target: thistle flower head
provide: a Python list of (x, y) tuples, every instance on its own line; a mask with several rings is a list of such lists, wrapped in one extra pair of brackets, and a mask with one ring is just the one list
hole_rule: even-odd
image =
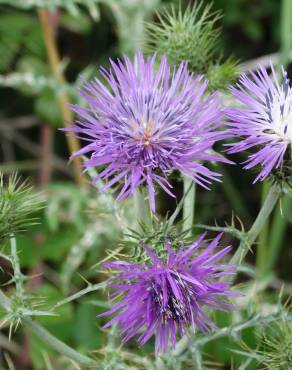
[(145, 59), (141, 52), (135, 56), (133, 64), (126, 56), (123, 61), (111, 62), (111, 70), (101, 70), (102, 75), (108, 84), (109, 88), (97, 79), (90, 83), (85, 83), (84, 90), (80, 92), (90, 107), (73, 106), (73, 110), (81, 117), (69, 130), (86, 141), (86, 145), (74, 155), (91, 154), (91, 158), (84, 163), (86, 168), (97, 167), (100, 171), (94, 181), (103, 180), (108, 181), (101, 190), (120, 184), (118, 199), (120, 200), (132, 195), (139, 186), (146, 182), (148, 187), (150, 203), (153, 211), (155, 210), (154, 184), (158, 185), (172, 196), (171, 185), (167, 179), (169, 173), (176, 170), (205, 187), (213, 180), (218, 180), (218, 174), (210, 170), (200, 162), (205, 161), (226, 161), (220, 156), (210, 152), (214, 143), (225, 135), (216, 129), (221, 125), (222, 112), (215, 94), (203, 97), (208, 83), (200, 76), (194, 78), (188, 71), (186, 63), (181, 63), (179, 67), (172, 72), (164, 56), (156, 72), (154, 67), (155, 56)]
[(231, 134), (242, 139), (239, 142), (232, 144), (229, 153), (235, 153), (255, 148), (255, 153), (249, 155), (244, 167), (246, 170), (259, 165), (262, 168), (254, 181), (263, 180), (278, 169), (285, 169), (287, 159), (291, 171), (292, 117), (292, 89), (286, 72), (282, 69), (283, 77), (283, 81), (281, 85), (278, 81), (273, 66), (271, 66), (272, 76), (269, 76), (266, 69), (260, 66), (256, 73), (250, 71), (250, 77), (243, 73), (237, 86), (231, 89), (232, 94), (242, 105), (238, 108), (229, 108), (228, 115), (231, 121)]
[(191, 245), (187, 248), (181, 247), (179, 251), (175, 252), (166, 240), (165, 245), (168, 257), (164, 263), (147, 245), (143, 246), (151, 259), (150, 264), (137, 264), (121, 261), (103, 263), (104, 267), (110, 268), (118, 271), (117, 275), (109, 279), (109, 283), (115, 291), (112, 295), (114, 297), (122, 295), (120, 301), (111, 309), (99, 316), (116, 315), (105, 326), (105, 328), (117, 323), (120, 328), (124, 343), (139, 333), (138, 341), (139, 345), (143, 345), (155, 334), (155, 352), (167, 350), (169, 339), (175, 347), (177, 331), (182, 336), (189, 326), (204, 331), (212, 328), (213, 324), (204, 311), (204, 307), (226, 311), (234, 307), (229, 303), (223, 300), (238, 294), (229, 290), (231, 282), (227, 281), (218, 281), (218, 277), (233, 274), (235, 270), (234, 266), (217, 264), (217, 262), (230, 251), (230, 246), (213, 253), (222, 235), (217, 236), (202, 252), (198, 253), (199, 248), (203, 245), (205, 233)]

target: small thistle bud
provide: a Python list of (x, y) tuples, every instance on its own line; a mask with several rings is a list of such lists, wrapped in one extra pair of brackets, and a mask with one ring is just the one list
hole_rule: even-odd
[(210, 81), (209, 90), (226, 88), (238, 75), (236, 64), (232, 59), (229, 59), (221, 65), (221, 58), (218, 52), (217, 43), (220, 31), (216, 24), (221, 17), (220, 13), (211, 11), (212, 3), (203, 8), (202, 3), (196, 3), (192, 6), (188, 6), (184, 12), (180, 5), (178, 9), (173, 6), (169, 9), (165, 9), (160, 13), (157, 14), (160, 23), (150, 23), (146, 25), (145, 52), (150, 54), (156, 53), (160, 56), (166, 55), (171, 66), (178, 66), (182, 61), (187, 61), (189, 70), (199, 74), (206, 74)]
[(42, 200), (39, 194), (35, 194), (30, 186), (25, 182), (21, 182), (16, 174), (11, 175), (6, 182), (2, 174), (0, 174), (0, 244), (3, 244), (8, 237), (12, 234), (15, 234), (22, 231), (30, 225), (35, 223), (35, 218), (32, 217), (32, 214), (40, 209), (42, 205)]
[(283, 320), (267, 328), (262, 336), (261, 341), (261, 345), (262, 349), (258, 353), (262, 360), (260, 361), (263, 366), (262, 368), (266, 370), (287, 370), (292, 368), (292, 327), (291, 322), (287, 322)]
[(147, 245), (155, 252), (157, 256), (165, 262), (167, 255), (167, 251), (165, 248), (165, 243), (166, 239), (171, 245), (176, 252), (182, 245), (189, 245), (191, 242), (191, 238), (189, 235), (189, 230), (183, 231), (181, 230), (180, 223), (170, 226), (167, 221), (161, 220), (150, 225), (140, 223), (140, 229), (137, 231), (133, 230), (127, 235), (129, 238), (123, 241), (123, 245), (130, 248), (131, 251), (129, 256), (132, 261), (138, 263), (148, 263), (151, 259), (142, 245)]
[(218, 90), (226, 88), (237, 79), (238, 73), (237, 63), (232, 58), (228, 58), (225, 62), (222, 63), (218, 62), (211, 65), (206, 73), (206, 77), (209, 82), (208, 86), (209, 90)]

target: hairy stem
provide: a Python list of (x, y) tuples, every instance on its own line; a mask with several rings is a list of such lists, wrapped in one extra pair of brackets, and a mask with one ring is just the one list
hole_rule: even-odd
[(22, 319), (23, 324), (43, 342), (47, 344), (51, 348), (63, 355), (71, 359), (81, 365), (85, 366), (89, 368), (93, 368), (97, 369), (99, 368), (97, 362), (92, 359), (91, 358), (76, 351), (54, 336), (48, 331), (43, 327), (35, 321), (30, 318), (26, 317)]
[(11, 261), (14, 273), (14, 279), (16, 288), (16, 292), (19, 297), (22, 297), (24, 293), (23, 285), (23, 281), (24, 277), (20, 270), (19, 260), (17, 252), (16, 240), (14, 236), (11, 236), (10, 240), (11, 256)]
[(96, 284), (90, 284), (85, 288), (66, 298), (56, 303), (53, 307), (53, 309), (55, 309), (72, 301), (76, 300), (89, 293), (92, 292), (103, 289), (106, 287), (106, 283), (98, 283)]
[[(28, 317), (23, 317), (22, 320), (23, 324), (40, 339), (40, 340), (59, 353), (71, 359), (81, 365), (86, 366), (90, 368), (94, 368), (98, 369), (98, 364), (94, 360), (89, 357), (79, 353), (61, 341), (50, 333), (43, 327), (35, 321)], [(0, 289), (0, 306), (6, 310), (10, 314), (12, 310), (11, 301)]]
[[(208, 333), (201, 335), (196, 339), (192, 341), (189, 337), (184, 336), (178, 343), (173, 354), (176, 358), (180, 356), (190, 347), (194, 347), (195, 346), (200, 347), (214, 340), (239, 333), (248, 328), (253, 327), (257, 325), (267, 324), (272, 322), (277, 321), (281, 318), (283, 314), (281, 310), (280, 311), (269, 315), (263, 314), (258, 314), (251, 318), (247, 320), (227, 327), (219, 328), (214, 332)], [(292, 321), (292, 315), (285, 316), (285, 321)]]
[[(61, 341), (50, 333), (43, 327), (35, 321), (28, 317), (20, 317), (25, 326), (32, 332), (42, 341), (48, 345), (51, 348), (55, 350), (59, 353), (70, 358), (72, 360), (90, 368), (98, 368), (97, 363), (89, 357), (79, 353)], [(23, 276), (20, 270), (15, 238), (13, 236), (10, 238), (11, 252), (11, 262), (13, 267), (14, 273), (14, 277), (16, 288), (16, 293), (19, 295), (23, 295), (24, 292), (23, 287)], [(0, 305), (9, 315), (13, 315), (13, 309), (10, 298), (8, 297), (0, 290)]]
[[(42, 27), (45, 44), (47, 51), (50, 66), (53, 74), (57, 81), (64, 85), (65, 82), (65, 78), (60, 67), (61, 62), (56, 42), (54, 26), (52, 15), (47, 11), (43, 9), (39, 9), (38, 12), (39, 19)], [(58, 99), (61, 113), (63, 117), (66, 126), (73, 121), (73, 116), (68, 106), (69, 100), (67, 95), (64, 91), (58, 95)], [(82, 175), (82, 171), (81, 162), (80, 158), (76, 157), (73, 161), (73, 166), (74, 174), (76, 182), (80, 185), (85, 185), (85, 180)], [(71, 154), (79, 150), (79, 143), (78, 139), (72, 136), (66, 136), (69, 150)]]

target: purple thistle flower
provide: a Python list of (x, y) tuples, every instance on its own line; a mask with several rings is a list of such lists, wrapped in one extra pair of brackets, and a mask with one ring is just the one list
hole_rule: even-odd
[(226, 247), (214, 253), (222, 234), (218, 235), (200, 254), (197, 250), (204, 245), (205, 232), (194, 243), (187, 248), (182, 247), (176, 253), (166, 241), (165, 246), (167, 253), (167, 262), (162, 261), (148, 246), (144, 246), (145, 250), (151, 259), (151, 264), (136, 264), (123, 261), (107, 262), (103, 263), (103, 267), (114, 269), (120, 273), (109, 279), (110, 287), (116, 290), (111, 295), (111, 297), (123, 296), (112, 308), (98, 316), (116, 315), (103, 328), (109, 327), (117, 323), (124, 343), (139, 333), (138, 342), (142, 347), (155, 333), (155, 353), (167, 350), (169, 339), (175, 347), (177, 331), (181, 336), (186, 332), (189, 325), (202, 331), (208, 330), (215, 326), (204, 311), (203, 307), (225, 311), (235, 307), (223, 299), (239, 295), (230, 290), (231, 281), (218, 281), (219, 277), (235, 274), (235, 266), (216, 263), (230, 251), (231, 247)]
[(230, 162), (217, 154), (210, 152), (214, 143), (225, 137), (224, 132), (216, 130), (221, 126), (223, 111), (219, 106), (220, 102), (215, 94), (204, 97), (208, 83), (201, 75), (194, 79), (184, 62), (172, 73), (165, 56), (163, 57), (157, 70), (155, 70), (155, 56), (145, 59), (140, 51), (135, 57), (133, 64), (128, 57), (116, 62), (111, 61), (111, 70), (101, 68), (100, 72), (109, 88), (96, 78), (92, 83), (85, 82), (81, 94), (89, 104), (88, 108), (73, 105), (72, 109), (81, 117), (67, 131), (86, 141), (87, 145), (73, 155), (91, 154), (91, 158), (85, 162), (85, 168), (96, 167), (101, 170), (94, 181), (103, 180), (108, 181), (100, 190), (104, 190), (118, 184), (120, 185), (118, 199), (121, 200), (133, 195), (136, 189), (144, 183), (148, 186), (149, 197), (151, 208), (155, 212), (155, 193), (154, 184), (160, 185), (169, 195), (173, 196), (167, 177), (175, 169), (207, 189), (212, 180), (218, 180), (219, 174), (210, 170), (201, 163), (205, 161), (213, 161)]
[(229, 126), (233, 127), (229, 130), (232, 136), (242, 137), (241, 141), (232, 144), (228, 152), (235, 153), (254, 148), (258, 150), (254, 153), (249, 155), (244, 167), (246, 170), (259, 165), (262, 167), (254, 182), (265, 179), (273, 170), (279, 168), (283, 163), (285, 154), (292, 143), (292, 89), (286, 72), (282, 68), (283, 76), (283, 84), (278, 82), (273, 66), (271, 64), (272, 76), (271, 78), (264, 67), (260, 66), (257, 73), (250, 72), (250, 78), (245, 74), (241, 75), (240, 81), (236, 88), (231, 89), (233, 96), (241, 103), (241, 107), (227, 110), (227, 115), (231, 121)]

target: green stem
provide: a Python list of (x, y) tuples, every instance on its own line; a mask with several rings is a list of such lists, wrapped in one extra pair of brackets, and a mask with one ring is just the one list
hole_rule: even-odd
[(281, 192), (277, 185), (273, 185), (270, 189), (268, 194), (258, 215), (252, 226), (246, 235), (245, 239), (241, 241), (239, 246), (236, 252), (229, 263), (233, 264), (238, 264), (242, 262), (246, 255), (250, 247), (254, 242), (263, 228), (266, 223), (278, 200)]
[(23, 324), (42, 341), (48, 345), (48, 346), (56, 351), (61, 354), (71, 359), (81, 365), (85, 366), (89, 368), (93, 368), (98, 369), (98, 363), (89, 357), (79, 353), (64, 343), (54, 336), (43, 327), (35, 321), (30, 318), (26, 317), (22, 319)]
[[(190, 236), (192, 235), (192, 229), (194, 221), (195, 196), (195, 183), (190, 179), (186, 177), (184, 177), (183, 182), (184, 186), (183, 187), (184, 191), (183, 214), (183, 230), (186, 231), (188, 230), (189, 237)], [(179, 352), (181, 347), (187, 348), (189, 345), (189, 338), (186, 334), (179, 342), (176, 347), (173, 354), (176, 356), (177, 349)]]
[(14, 273), (14, 278), (16, 289), (16, 291), (19, 297), (22, 297), (24, 293), (23, 284), (24, 277), (20, 270), (19, 258), (18, 257), (17, 251), (16, 240), (14, 236), (11, 236), (10, 239), (11, 257), (11, 261)]
[(183, 231), (187, 231), (188, 229), (188, 236), (192, 236), (192, 229), (194, 221), (195, 196), (196, 191), (195, 184), (192, 179), (185, 177), (184, 176), (183, 182), (183, 186), (184, 194), (186, 194), (183, 205)]
[[(81, 354), (70, 347), (61, 341), (50, 333), (43, 327), (35, 321), (28, 317), (20, 317), (25, 326), (30, 330), (42, 341), (47, 344), (47, 345), (61, 354), (68, 357), (79, 364), (90, 368), (94, 368), (98, 369), (98, 364), (93, 360), (91, 358)], [(24, 294), (23, 285), (23, 276), (20, 269), (16, 243), (14, 236), (11, 236), (10, 240), (11, 254), (11, 261), (14, 272), (14, 278), (16, 286), (16, 292), (19, 296)], [(11, 299), (8, 297), (0, 290), (0, 305), (9, 315), (13, 314), (13, 308), (11, 304)]]
[(184, 205), (185, 199), (188, 195), (191, 190), (193, 184), (191, 183), (187, 190), (185, 191), (184, 192), (183, 196), (177, 206), (175, 210), (168, 220), (168, 227), (167, 229), (171, 227), (174, 223), (176, 219), (181, 211)]
[(283, 244), (283, 240), (285, 231), (287, 227), (287, 222), (283, 215), (287, 214), (291, 208), (291, 200), (288, 196), (284, 196), (282, 200), (282, 210), (280, 205), (277, 207), (272, 221), (269, 241), (269, 245), (267, 263), (267, 271), (271, 271), (275, 266), (277, 259), (280, 254), (280, 251)]
[[(188, 337), (184, 336), (177, 344), (173, 354), (176, 358), (180, 356), (190, 347), (196, 348), (200, 347), (210, 342), (218, 339), (224, 337), (233, 335), (237, 333), (240, 333), (244, 330), (257, 325), (265, 325), (279, 320), (283, 316), (283, 312), (281, 311), (269, 315), (263, 314), (258, 314), (251, 318), (243, 322), (237, 323), (228, 327), (218, 328), (215, 332), (207, 333), (203, 335), (198, 336), (198, 338), (193, 341)], [(285, 321), (292, 321), (292, 315), (285, 316)]]
[(282, 0), (281, 9), (281, 27), (280, 31), (281, 37), (281, 64), (286, 65), (289, 61), (289, 54), (291, 50), (292, 46), (292, 40), (291, 36), (292, 28), (292, 1), (290, 0)]
[[(258, 238), (258, 242), (256, 258), (256, 262), (257, 276), (259, 279), (265, 275), (265, 273), (267, 265), (267, 255), (268, 239), (269, 227), (268, 222), (267, 222), (261, 231)], [(262, 204), (263, 204), (268, 193), (269, 189), (269, 184), (267, 183), (263, 183), (262, 186)]]
[[(50, 333), (43, 327), (35, 321), (28, 317), (22, 317), (22, 321), (24, 325), (40, 339), (40, 340), (59, 353), (71, 359), (81, 365), (85, 366), (89, 368), (93, 368), (98, 369), (98, 363), (89, 357), (81, 354), (70, 347), (61, 341)], [(0, 305), (8, 314), (12, 313), (11, 301), (0, 289)]]
[(55, 309), (70, 302), (78, 299), (87, 294), (95, 291), (100, 290), (105, 288), (107, 284), (104, 282), (105, 283), (90, 284), (85, 288), (66, 298), (58, 302), (54, 305), (52, 309)]
[(250, 218), (250, 214), (248, 209), (245, 203), (242, 199), (242, 195), (233, 182), (231, 177), (227, 170), (226, 170), (224, 165), (220, 165), (220, 172), (222, 175), (224, 180), (222, 184), (225, 194), (229, 201), (232, 206), (233, 210), (242, 218), (245, 220), (249, 220)]
[(148, 201), (146, 200), (142, 190), (138, 188), (135, 193), (134, 196), (134, 212), (135, 218), (134, 223), (135, 221), (135, 228), (138, 229), (141, 222), (148, 225), (151, 223), (151, 212), (149, 204), (148, 206)]
[(6, 310), (8, 312), (10, 312), (11, 308), (11, 303), (9, 298), (0, 290), (0, 306)]

